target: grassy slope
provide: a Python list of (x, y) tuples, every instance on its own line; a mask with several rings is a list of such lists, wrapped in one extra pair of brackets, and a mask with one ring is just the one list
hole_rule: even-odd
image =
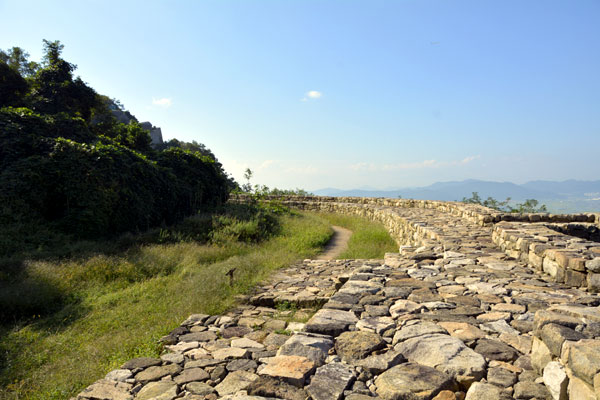
[[(168, 245), (152, 245), (120, 256), (99, 256), (64, 263), (32, 262), (27, 266), (30, 276), (69, 293), (73, 298), (69, 305), (51, 316), (0, 333), (0, 345), (4, 366), (0, 391), (0, 398), (13, 399), (63, 399), (75, 394), (91, 382), (128, 359), (139, 356), (158, 356), (160, 349), (156, 341), (192, 313), (219, 313), (233, 305), (235, 294), (244, 292), (261, 280), (272, 270), (318, 253), (332, 233), (326, 221), (315, 216), (304, 215), (300, 217), (284, 216), (282, 234), (256, 246), (233, 243), (222, 246), (201, 245), (191, 242)], [(233, 266), (237, 267), (235, 284), (230, 288), (225, 273)], [(140, 276), (139, 269), (146, 271)]]
[(348, 249), (337, 258), (345, 259), (361, 258), (374, 259), (381, 259), (386, 252), (398, 252), (398, 246), (386, 230), (382, 225), (360, 217), (348, 215), (328, 213), (319, 213), (318, 216), (325, 219), (332, 225), (337, 225), (348, 229), (354, 232), (348, 243)]

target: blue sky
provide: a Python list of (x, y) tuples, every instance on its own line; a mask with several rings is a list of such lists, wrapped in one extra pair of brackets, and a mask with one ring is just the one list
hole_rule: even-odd
[(119, 99), (133, 114), (162, 128), (164, 137), (199, 141), (211, 149), (232, 175), (240, 181), (247, 166), (255, 172), (254, 182), (282, 188), (392, 188), (427, 185), (433, 182), (471, 178), (521, 183), (536, 179), (600, 179), (600, 0), (556, 1), (414, 0), (382, 1), (247, 1), (89, 1), (0, 1), (0, 49), (21, 46), (36, 60), (41, 59), (42, 39), (59, 40), (65, 45), (64, 58), (78, 66), (77, 73), (100, 93)]

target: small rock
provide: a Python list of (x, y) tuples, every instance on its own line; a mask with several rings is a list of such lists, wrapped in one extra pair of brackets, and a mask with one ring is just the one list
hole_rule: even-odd
[(385, 400), (399, 400), (404, 399), (425, 400), (430, 399), (442, 390), (452, 387), (452, 379), (447, 375), (433, 368), (413, 363), (406, 363), (394, 367), (379, 375), (375, 380), (375, 384), (378, 395)]

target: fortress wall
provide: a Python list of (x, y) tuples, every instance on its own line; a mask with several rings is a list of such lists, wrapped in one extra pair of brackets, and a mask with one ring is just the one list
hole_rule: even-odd
[[(570, 286), (588, 287), (591, 292), (600, 292), (600, 243), (565, 234), (555, 230), (563, 228), (565, 232), (569, 232), (568, 224), (557, 225), (552, 228), (545, 224), (537, 223), (528, 224), (522, 223), (501, 222), (493, 227), (492, 239), (507, 255), (525, 262), (537, 270), (544, 271), (553, 277), (556, 282), (564, 283)], [(590, 231), (594, 231), (595, 225), (588, 224)], [(578, 224), (575, 226), (587, 226)]]
[[(468, 225), (489, 228), (492, 242), (509, 256), (525, 263), (537, 270), (549, 274), (555, 281), (574, 287), (586, 287), (592, 292), (600, 292), (600, 243), (593, 241), (598, 235), (600, 214), (585, 213), (573, 214), (519, 214), (503, 213), (478, 205), (455, 202), (403, 199), (303, 196), (269, 196), (267, 200), (280, 202), (286, 206), (304, 210), (357, 215), (382, 223), (399, 246), (410, 246), (441, 245), (446, 250), (452, 250), (461, 232), (456, 229), (450, 231), (446, 225), (457, 224), (456, 217), (464, 220), (463, 232), (469, 231)], [(233, 196), (233, 201), (244, 201), (245, 196)], [(451, 222), (438, 215), (455, 217)], [(439, 216), (425, 215), (430, 210)]]

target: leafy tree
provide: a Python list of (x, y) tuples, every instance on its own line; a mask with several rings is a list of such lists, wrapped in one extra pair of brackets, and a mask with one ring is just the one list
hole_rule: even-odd
[(151, 138), (148, 131), (142, 128), (139, 123), (133, 121), (127, 125), (119, 123), (115, 130), (118, 132), (115, 138), (117, 142), (133, 150), (146, 154), (151, 153), (153, 150), (151, 146)]
[(534, 213), (547, 212), (546, 206), (542, 204), (538, 207), (539, 202), (534, 199), (528, 199), (523, 203), (517, 203), (514, 207), (510, 205), (511, 198), (509, 197), (503, 201), (499, 201), (489, 196), (486, 200), (482, 200), (478, 193), (479, 192), (472, 192), (472, 196), (469, 198), (463, 197), (462, 202), (473, 204), (477, 204), (500, 211), (515, 213)]
[(61, 58), (63, 46), (59, 41), (44, 41), (45, 56), (41, 67), (34, 69), (27, 59), (28, 55), (19, 49), (0, 53), (0, 227), (0, 254), (11, 254), (18, 249), (25, 249), (51, 242), (48, 236), (96, 238), (173, 223), (195, 213), (225, 203), (230, 191), (238, 185), (225, 173), (212, 152), (199, 142), (188, 143), (172, 140), (161, 149), (152, 149), (149, 133), (141, 127), (133, 116), (128, 124), (119, 123), (112, 112), (124, 108), (119, 102), (98, 94), (78, 77), (73, 78), (74, 65)]
[(25, 104), (25, 95), (27, 94), (29, 87), (26, 80), (21, 75), (18, 71), (10, 67), (7, 63), (0, 61), (0, 107), (13, 106), (21, 106)]
[(32, 105), (33, 109), (42, 113), (53, 113), (66, 112), (72, 115), (82, 117), (85, 121), (90, 121), (92, 110), (97, 104), (98, 100), (96, 92), (82, 81), (80, 77), (73, 79), (73, 72), (77, 66), (70, 63), (60, 57), (64, 46), (58, 41), (50, 41), (44, 40), (44, 62), (33, 78), (31, 96)]
[(253, 176), (253, 172), (250, 168), (246, 168), (245, 172), (244, 173), (244, 179), (246, 179), (246, 183), (243, 185), (242, 186), (242, 191), (249, 193), (252, 191), (252, 186), (250, 182), (251, 177)]
[(7, 51), (0, 50), (0, 60), (19, 73), (22, 77), (30, 77), (34, 75), (39, 68), (39, 64), (35, 62), (28, 60), (29, 54), (19, 47), (13, 47)]

